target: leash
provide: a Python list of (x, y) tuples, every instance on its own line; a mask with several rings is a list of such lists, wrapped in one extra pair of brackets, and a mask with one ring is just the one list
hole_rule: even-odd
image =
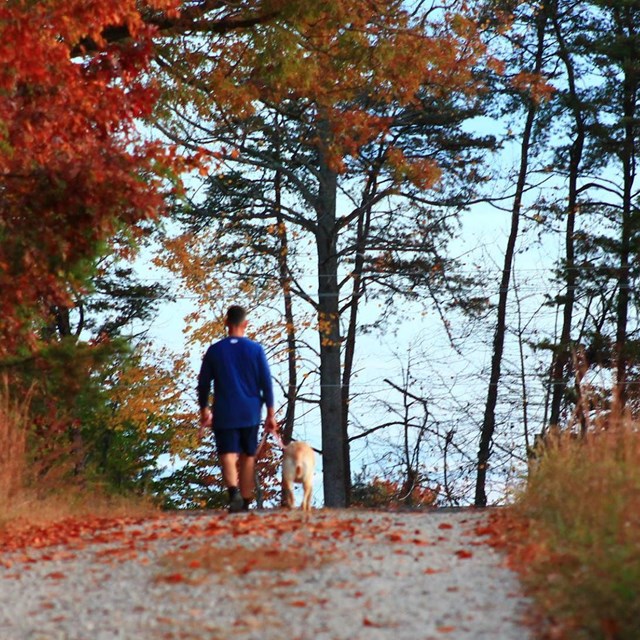
[[(255, 467), (254, 474), (254, 481), (256, 493), (256, 501), (258, 510), (263, 508), (262, 491), (257, 466)], [(255, 460), (258, 460), (264, 447), (267, 437), (270, 432), (264, 430), (263, 434), (255, 454)], [(285, 446), (279, 433), (277, 432), (273, 432), (274, 443), (280, 449), (284, 450)]]
[(277, 432), (269, 432), (265, 430), (263, 434), (257, 449), (255, 456), (256, 460), (258, 460), (261, 454), (265, 444), (267, 436), (272, 433), (275, 445), (282, 450), (284, 450), (285, 446), (279, 433)]

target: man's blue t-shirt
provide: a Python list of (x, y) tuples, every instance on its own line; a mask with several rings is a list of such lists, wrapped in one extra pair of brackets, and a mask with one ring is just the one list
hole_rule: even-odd
[(201, 408), (207, 406), (212, 380), (214, 385), (213, 420), (213, 429), (252, 427), (260, 424), (262, 403), (273, 408), (274, 402), (271, 376), (263, 348), (257, 343), (245, 337), (228, 337), (210, 346), (203, 359), (198, 381), (198, 399)]

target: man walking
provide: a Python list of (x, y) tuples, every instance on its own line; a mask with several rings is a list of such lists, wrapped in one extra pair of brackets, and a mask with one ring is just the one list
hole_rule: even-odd
[[(225, 484), (229, 493), (229, 509), (231, 513), (247, 510), (253, 497), (255, 460), (262, 405), (266, 403), (267, 415), (264, 426), (267, 431), (276, 432), (277, 424), (275, 419), (272, 383), (268, 364), (262, 346), (244, 336), (248, 324), (245, 308), (233, 304), (228, 310), (226, 317), (227, 337), (211, 345), (204, 356), (198, 380), (198, 400), (201, 411), (200, 422), (200, 438), (204, 435), (206, 429), (212, 427)], [(213, 411), (208, 406), (212, 380), (214, 387)]]

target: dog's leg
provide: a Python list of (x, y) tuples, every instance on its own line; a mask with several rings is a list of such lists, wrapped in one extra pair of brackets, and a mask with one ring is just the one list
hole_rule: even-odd
[(258, 510), (262, 510), (263, 506), (263, 495), (259, 476), (257, 466), (254, 471), (254, 481), (256, 493), (256, 504)]
[(292, 510), (295, 506), (295, 498), (293, 488), (293, 483), (287, 479), (283, 479), (282, 488), (283, 494), (283, 498), (284, 506)]
[(304, 496), (302, 502), (302, 509), (305, 511), (309, 511), (311, 507), (312, 482), (306, 478), (303, 484), (304, 492)]

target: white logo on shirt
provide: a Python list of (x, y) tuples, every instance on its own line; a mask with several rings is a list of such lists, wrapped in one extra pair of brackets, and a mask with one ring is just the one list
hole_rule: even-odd
[(231, 344), (235, 344), (239, 342), (238, 341), (237, 339), (232, 339), (230, 340)]

